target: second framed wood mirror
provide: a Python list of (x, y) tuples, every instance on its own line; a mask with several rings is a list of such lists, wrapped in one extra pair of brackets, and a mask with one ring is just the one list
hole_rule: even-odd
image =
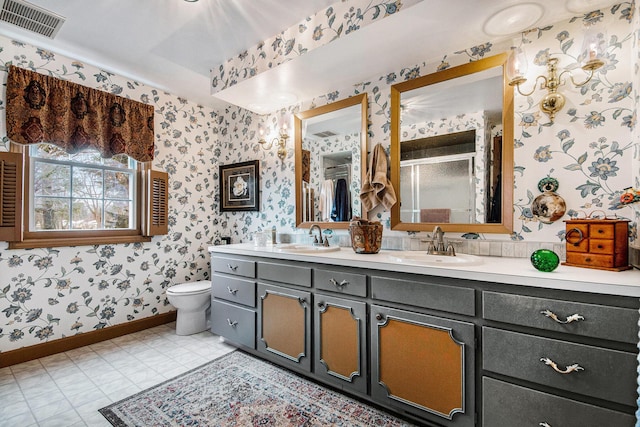
[(366, 169), (367, 145), (368, 136), (367, 129), (368, 106), (366, 93), (299, 113), (294, 116), (295, 138), (295, 159), (296, 223), (297, 227), (308, 228), (313, 224), (320, 224), (323, 228), (344, 229), (348, 228), (350, 219), (355, 216), (366, 218), (366, 212), (362, 211), (359, 194)]

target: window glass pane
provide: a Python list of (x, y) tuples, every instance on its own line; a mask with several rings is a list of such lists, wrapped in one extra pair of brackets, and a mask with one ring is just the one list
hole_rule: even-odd
[(63, 230), (69, 228), (69, 199), (43, 198), (36, 198), (34, 201), (34, 224), (35, 230)]
[(122, 229), (130, 227), (130, 203), (126, 201), (105, 201), (105, 229)]
[(137, 162), (124, 154), (117, 155), (104, 160), (96, 150), (87, 150), (70, 155), (55, 145), (49, 144), (30, 145), (29, 156), (33, 157), (31, 164), (31, 198), (32, 202), (30, 215), (31, 231), (60, 230), (100, 230), (135, 229), (136, 196)]
[(84, 198), (102, 198), (103, 194), (103, 170), (99, 169), (78, 167), (73, 167), (73, 197)]
[(70, 157), (64, 150), (53, 144), (48, 144), (42, 143), (40, 144), (35, 144), (30, 146), (30, 156), (49, 159), (66, 160)]
[(95, 164), (97, 165), (102, 164), (102, 159), (100, 155), (101, 154), (94, 150), (84, 150), (69, 156), (71, 161), (86, 164)]
[(105, 198), (116, 199), (123, 199), (128, 200), (130, 197), (130, 183), (132, 180), (131, 173), (111, 171), (107, 170), (104, 175), (105, 179)]
[(104, 165), (111, 167), (125, 168), (129, 168), (131, 163), (130, 159), (127, 155), (123, 154), (119, 154), (107, 159), (103, 159)]
[(73, 209), (72, 216), (73, 214), (72, 228), (75, 229), (89, 230), (102, 228), (102, 210), (103, 202), (99, 199), (75, 199), (73, 203)]
[(70, 167), (66, 165), (51, 164), (42, 162), (36, 162), (34, 168), (33, 191), (35, 196), (59, 196), (63, 197), (69, 195), (70, 181)]

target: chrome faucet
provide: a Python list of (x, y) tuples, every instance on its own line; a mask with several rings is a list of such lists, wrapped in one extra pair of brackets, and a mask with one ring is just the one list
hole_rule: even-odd
[(433, 238), (427, 250), (428, 254), (442, 255), (455, 256), (455, 250), (452, 244), (445, 245), (444, 232), (439, 225), (436, 225), (433, 232)]
[(312, 224), (309, 230), (309, 236), (313, 235), (313, 230), (316, 229), (318, 230), (318, 236), (315, 237), (313, 244), (314, 246), (322, 245), (323, 241), (322, 235), (322, 231), (320, 226), (316, 224)]
[(436, 225), (433, 232), (435, 241), (434, 246), (435, 246), (435, 250), (439, 252), (445, 251), (444, 237), (444, 233), (440, 226)]

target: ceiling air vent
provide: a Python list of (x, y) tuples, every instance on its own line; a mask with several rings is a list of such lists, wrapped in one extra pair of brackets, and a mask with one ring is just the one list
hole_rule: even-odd
[(316, 136), (322, 138), (326, 138), (337, 135), (337, 133), (335, 133), (332, 131), (326, 130), (328, 131), (323, 131), (313, 134)]
[(65, 18), (47, 10), (24, 1), (18, 0), (0, 0), (1, 5), (0, 10), (0, 22), (6, 22), (27, 30), (50, 38), (54, 38), (60, 28), (65, 21)]

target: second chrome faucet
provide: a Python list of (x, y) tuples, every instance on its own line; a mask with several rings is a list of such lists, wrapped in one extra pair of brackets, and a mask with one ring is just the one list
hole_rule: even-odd
[(428, 254), (441, 255), (455, 256), (455, 251), (453, 245), (449, 243), (447, 246), (445, 243), (444, 236), (444, 232), (439, 225), (436, 225), (433, 232), (433, 237), (431, 242), (428, 247), (427, 252)]

